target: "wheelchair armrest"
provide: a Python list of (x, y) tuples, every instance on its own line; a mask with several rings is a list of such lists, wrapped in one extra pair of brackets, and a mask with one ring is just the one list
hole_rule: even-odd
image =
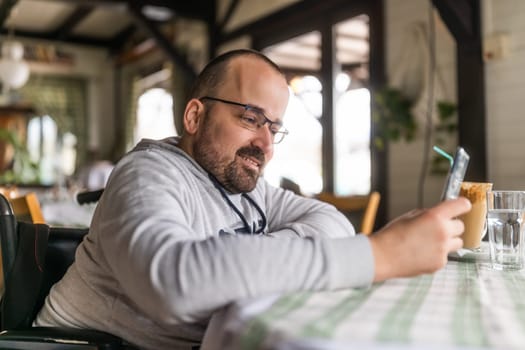
[(103, 187), (102, 189), (90, 191), (86, 191), (78, 193), (76, 196), (77, 203), (80, 204), (94, 203), (98, 201), (102, 195), (104, 191)]
[(5, 349), (36, 349), (49, 350), (53, 349), (104, 350), (113, 350), (122, 349), (122, 339), (107, 333), (99, 331), (87, 329), (66, 328), (52, 327), (34, 327), (26, 330), (6, 330), (0, 333), (0, 348)]

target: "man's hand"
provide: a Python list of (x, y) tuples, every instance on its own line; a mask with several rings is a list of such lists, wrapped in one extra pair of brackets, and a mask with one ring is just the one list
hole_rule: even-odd
[(405, 277), (417, 275), (423, 273), (431, 273), (443, 267), (447, 261), (447, 253), (461, 248), (463, 244), (460, 236), (464, 229), (463, 223), (456, 217), (470, 210), (471, 204), (465, 197), (443, 202), (430, 209), (412, 211), (394, 220), (369, 238), (371, 243), (375, 262), (375, 274), (374, 281), (379, 281), (395, 277)]

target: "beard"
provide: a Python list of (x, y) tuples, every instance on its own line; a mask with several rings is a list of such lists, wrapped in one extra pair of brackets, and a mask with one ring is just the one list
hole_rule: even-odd
[[(263, 167), (265, 163), (265, 157), (263, 152), (259, 147), (247, 146), (238, 149), (232, 161), (228, 155), (220, 151), (215, 143), (209, 142), (211, 134), (205, 124), (204, 126), (202, 134), (197, 137), (193, 147), (193, 152), (195, 159), (202, 167), (216, 178), (223, 187), (231, 193), (243, 193), (252, 191), (256, 186), (258, 178), (261, 176)], [(260, 165), (259, 171), (246, 167), (241, 160), (244, 157), (251, 157), (257, 159)], [(208, 121), (208, 115), (204, 120)]]

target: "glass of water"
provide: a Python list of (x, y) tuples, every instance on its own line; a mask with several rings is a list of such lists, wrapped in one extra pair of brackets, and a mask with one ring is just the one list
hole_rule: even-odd
[(490, 257), (493, 268), (499, 270), (515, 270), (524, 268), (524, 241), (525, 191), (487, 191), (487, 224), (489, 236)]

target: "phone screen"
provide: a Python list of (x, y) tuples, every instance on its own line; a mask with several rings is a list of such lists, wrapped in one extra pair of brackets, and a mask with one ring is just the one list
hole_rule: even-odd
[(460, 193), (461, 183), (463, 180), (466, 172), (470, 157), (466, 151), (462, 147), (458, 147), (455, 154), (452, 166), (447, 176), (445, 184), (441, 198), (441, 200), (453, 199), (458, 198)]

